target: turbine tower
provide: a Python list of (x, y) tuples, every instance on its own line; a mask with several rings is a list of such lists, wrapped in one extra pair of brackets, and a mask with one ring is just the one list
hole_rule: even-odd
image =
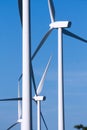
[[(11, 98), (7, 99), (7, 101), (15, 101), (15, 99), (19, 101), (18, 102), (18, 118), (16, 122), (17, 123), (12, 124), (9, 128), (6, 129), (9, 130), (11, 129), (18, 124), (20, 124), (20, 127), (22, 127), (21, 123), (22, 125), (22, 111), (21, 100), (19, 100), (21, 97), (20, 96), (20, 81), (22, 77), (21, 75), (18, 80), (18, 93), (18, 99), (17, 99), (17, 98)], [(5, 98), (4, 101), (6, 101)]]
[(23, 88), (22, 93), (22, 130), (32, 130), (32, 99), (31, 84), (31, 35), (30, 20), (30, 0), (22, 0), (23, 4), (22, 3), (23, 7), (23, 55), (22, 53), (23, 57), (23, 67), (22, 65), (23, 69), (22, 67), (23, 71), (22, 69), (23, 75), (23, 83), (22, 88), (23, 86), (22, 90)]
[(64, 122), (64, 95), (63, 88), (64, 90), (63, 77), (63, 43), (62, 32), (62, 28), (66, 28), (69, 27), (69, 22), (67, 21), (61, 21), (59, 22), (54, 22), (50, 24), (51, 28), (55, 28), (58, 29), (58, 130), (64, 130), (65, 129)]
[[(20, 17), (22, 28), (23, 26), (23, 14), (22, 11), (23, 13), (22, 9), (23, 5), (22, 0), (18, 0), (18, 5)], [(36, 92), (36, 87), (34, 75), (32, 63), (31, 64), (31, 73), (32, 81), (34, 86), (35, 94)], [(40, 115), (47, 130), (48, 130), (45, 120), (41, 111), (40, 110)], [(32, 56), (31, 61), (33, 58)], [(22, 76), (22, 75), (21, 74), (21, 76)]]
[(63, 48), (62, 43), (63, 45), (62, 34), (62, 28), (66, 28), (69, 27), (69, 21), (61, 21), (55, 22), (55, 13), (52, 12), (55, 12), (54, 7), (52, 0), (48, 0), (48, 4), (50, 16), (51, 21), (50, 28), (58, 29), (58, 130), (63, 130), (65, 129), (64, 118), (64, 95), (63, 88), (64, 90), (63, 77)]

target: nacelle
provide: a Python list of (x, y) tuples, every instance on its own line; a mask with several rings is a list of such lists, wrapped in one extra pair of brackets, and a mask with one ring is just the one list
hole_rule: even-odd
[(54, 22), (49, 25), (51, 28), (66, 28), (71, 26), (71, 22), (69, 21), (56, 21), (58, 22)]
[(46, 97), (44, 96), (36, 96), (36, 95), (32, 98), (36, 101), (39, 101), (46, 100)]

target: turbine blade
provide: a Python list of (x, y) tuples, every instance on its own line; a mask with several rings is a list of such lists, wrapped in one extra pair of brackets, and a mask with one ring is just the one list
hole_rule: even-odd
[(35, 93), (36, 95), (36, 86), (34, 74), (32, 63), (31, 64), (31, 72), (32, 80), (34, 88)]
[(21, 23), (22, 25), (22, 0), (18, 0), (18, 5), (20, 17)]
[(17, 122), (15, 123), (8, 128), (6, 129), (9, 130), (19, 123), (20, 122)]
[(44, 118), (42, 112), (40, 112), (41, 117), (46, 128), (46, 130), (48, 130), (48, 128)]
[(82, 124), (81, 124), (80, 125), (76, 125), (73, 127), (79, 129), (84, 127), (83, 126)]
[(18, 80), (19, 82), (22, 78), (23, 74), (21, 74)]
[(39, 44), (31, 58), (33, 60), (37, 53), (40, 49), (46, 40), (47, 38), (50, 34), (53, 29), (52, 28), (50, 29), (49, 30), (44, 36)]
[(4, 99), (0, 99), (0, 101), (15, 101), (22, 100), (21, 96), (20, 98), (10, 98)]
[(44, 72), (41, 79), (37, 89), (37, 95), (39, 95), (41, 93), (43, 86), (46, 76), (47, 72), (51, 59), (51, 56), (50, 58)]
[[(22, 101), (18, 100), (18, 120), (22, 118), (22, 109), (21, 102)], [(18, 80), (18, 98), (20, 98), (20, 82)]]
[(65, 29), (63, 29), (63, 32), (64, 34), (74, 38), (79, 40), (83, 42), (86, 42), (87, 44), (87, 40), (71, 32)]
[(52, 0), (48, 0), (49, 13), (50, 15), (51, 22), (54, 22), (55, 20), (55, 10), (54, 5)]

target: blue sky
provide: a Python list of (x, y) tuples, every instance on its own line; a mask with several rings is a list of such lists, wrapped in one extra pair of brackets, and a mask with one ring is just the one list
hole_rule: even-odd
[[(86, 126), (87, 124), (87, 104), (86, 100), (87, 94), (87, 44), (77, 40), (64, 35), (63, 45), (64, 57), (64, 86), (65, 108), (65, 130), (74, 130), (73, 126), (81, 123)], [(17, 97), (17, 81), (22, 71), (22, 31), (21, 26), (18, 9), (17, 0), (0, 0), (0, 98), (4, 98)], [(49, 130), (57, 130), (57, 30), (54, 30), (49, 37), (33, 61), (34, 72), (35, 74), (36, 84), (38, 85), (39, 82), (46, 65), (51, 54), (52, 55), (52, 59), (50, 67), (47, 76), (42, 93), (41, 94), (47, 97), (46, 101), (42, 103), (42, 112), (46, 121)], [(86, 16), (87, 8), (87, 0), (54, 0), (55, 12), (55, 20), (68, 20), (72, 22), (72, 24), (69, 30), (87, 39), (87, 14)], [(31, 36), (32, 50), (32, 54), (39, 43), (41, 39), (48, 30), (49, 29), (50, 19), (48, 9), (47, 0), (31, 0)], [(17, 102), (0, 102), (0, 130), (5, 130), (13, 123), (17, 120)], [(33, 103), (33, 129), (36, 130), (36, 104)], [(18, 126), (14, 127), (13, 130), (18, 130), (20, 126), (19, 124)], [(34, 90), (32, 90), (32, 94), (34, 97)], [(42, 122), (42, 128), (45, 129), (45, 128)]]

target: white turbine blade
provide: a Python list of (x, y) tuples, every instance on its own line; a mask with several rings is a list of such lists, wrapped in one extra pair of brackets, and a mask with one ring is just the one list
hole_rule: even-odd
[(22, 25), (22, 0), (18, 0), (18, 5), (20, 17), (21, 23)]
[[(18, 100), (18, 120), (22, 118), (22, 113), (21, 106), (21, 102), (22, 101)], [(18, 80), (18, 98), (20, 98), (20, 82)]]
[(64, 34), (76, 39), (82, 41), (82, 42), (86, 42), (87, 44), (87, 39), (85, 39), (69, 31), (65, 29), (63, 29), (63, 32)]
[(20, 122), (17, 122), (13, 124), (8, 128), (6, 129), (9, 130), (18, 124)]
[(55, 20), (55, 12), (54, 5), (52, 0), (48, 0), (49, 13), (50, 13), (51, 22), (54, 22)]
[(43, 87), (44, 82), (47, 72), (51, 59), (51, 56), (50, 58), (44, 72), (41, 79), (37, 89), (37, 94), (38, 96), (41, 92)]
[(0, 99), (0, 101), (15, 101), (22, 100), (22, 97), (18, 98), (10, 98), (4, 99)]
[(21, 74), (18, 80), (20, 83), (20, 79), (21, 81), (22, 79), (23, 74)]
[(79, 129), (84, 127), (83, 126), (82, 124), (81, 124), (80, 125), (76, 125), (73, 127)]
[(46, 122), (42, 113), (41, 111), (40, 113), (41, 117), (46, 128), (46, 130), (48, 130), (48, 128)]
[(48, 37), (53, 29), (54, 28), (50, 28), (46, 34), (44, 36), (40, 42), (34, 53), (31, 58), (33, 60), (36, 55), (42, 46), (45, 42)]

